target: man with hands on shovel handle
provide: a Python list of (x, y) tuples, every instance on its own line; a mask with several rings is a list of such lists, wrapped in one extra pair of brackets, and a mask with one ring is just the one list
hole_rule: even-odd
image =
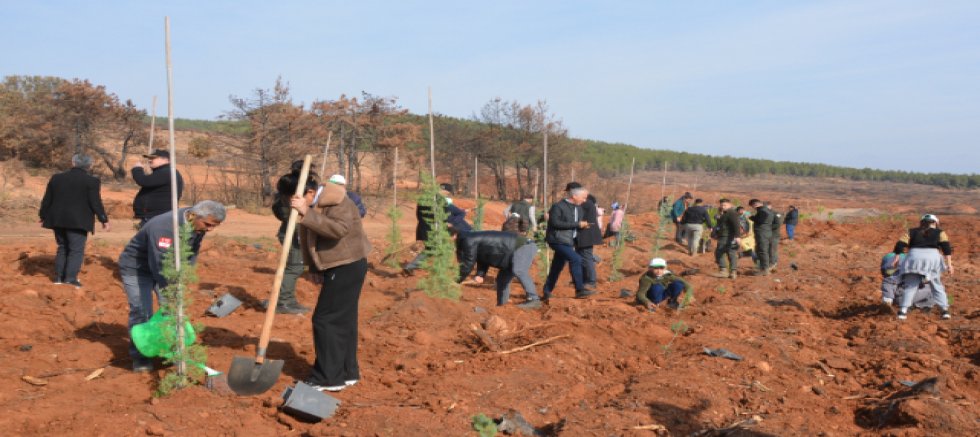
[(368, 268), (366, 256), (372, 249), (364, 231), (357, 206), (347, 197), (343, 185), (327, 184), (319, 187), (318, 191), (307, 190), (302, 197), (293, 197), (289, 205), (298, 212), (300, 240), (305, 264), (309, 267), (309, 279), (322, 286), (312, 317), (313, 336), (316, 358), (307, 383), (318, 390), (335, 392), (357, 383), (360, 378), (357, 357), (357, 331), (359, 298)]

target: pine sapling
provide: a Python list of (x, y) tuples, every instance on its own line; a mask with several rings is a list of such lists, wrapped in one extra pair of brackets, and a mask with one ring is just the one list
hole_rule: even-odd
[[(166, 252), (162, 260), (162, 274), (167, 281), (167, 286), (161, 290), (161, 312), (164, 317), (162, 330), (163, 340), (171, 354), (165, 358), (168, 363), (183, 363), (183, 366), (176, 366), (160, 380), (156, 395), (167, 395), (173, 391), (193, 384), (204, 376), (203, 366), (206, 360), (207, 349), (201, 344), (191, 344), (185, 341), (183, 350), (177, 340), (178, 332), (184, 332), (184, 327), (178, 327), (176, 313), (182, 310), (185, 318), (192, 301), (187, 290), (189, 285), (198, 282), (196, 267), (191, 261), (193, 253), (191, 248), (192, 224), (186, 223), (179, 229), (181, 270), (176, 270), (175, 254), (173, 250)], [(198, 332), (203, 331), (203, 326), (197, 324), (193, 329)], [(181, 368), (186, 369), (187, 373), (182, 374), (177, 370)], [(185, 340), (189, 337), (185, 331)]]
[(611, 260), (611, 264), (612, 270), (609, 279), (611, 281), (617, 281), (623, 279), (623, 275), (620, 269), (622, 268), (623, 260), (623, 255), (625, 247), (625, 237), (629, 232), (629, 225), (627, 220), (624, 216), (620, 231), (616, 236), (613, 242), (614, 248)]
[(390, 219), (391, 225), (388, 233), (386, 237), (387, 246), (386, 246), (383, 259), (386, 266), (393, 268), (399, 268), (399, 264), (396, 255), (401, 249), (401, 235), (398, 223), (403, 214), (397, 206), (392, 205), (385, 214)]
[(427, 256), (421, 268), (429, 273), (418, 281), (418, 286), (430, 296), (458, 300), (461, 295), (460, 287), (456, 280), (459, 270), (455, 254), (455, 245), (448, 228), (447, 200), (439, 192), (439, 187), (431, 176), (424, 174), (423, 179), (423, 189), (418, 199), (419, 205), (427, 208), (432, 212), (431, 217), (426, 219), (430, 227), (426, 243), (425, 252)]
[(483, 230), (484, 215), (485, 211), (486, 200), (479, 196), (476, 201), (476, 209), (475, 207), (473, 226), (474, 230), (479, 231)]

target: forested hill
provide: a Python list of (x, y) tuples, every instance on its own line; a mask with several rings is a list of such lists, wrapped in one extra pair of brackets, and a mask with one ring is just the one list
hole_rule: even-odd
[[(834, 177), (855, 180), (882, 181), (912, 183), (940, 186), (950, 188), (980, 188), (980, 174), (923, 173), (862, 168), (854, 168), (813, 163), (792, 162), (727, 156), (716, 156), (667, 150), (641, 148), (633, 145), (592, 140), (580, 140), (584, 145), (584, 160), (592, 164), (593, 168), (603, 176), (628, 174), (632, 158), (636, 158), (636, 171), (661, 171), (666, 160), (671, 171), (705, 171), (750, 176), (765, 174), (807, 177)], [(195, 130), (226, 133), (248, 130), (247, 124), (241, 122), (177, 119), (175, 125), (177, 129)], [(427, 123), (425, 116), (411, 116), (407, 118), (419, 124)], [(477, 125), (481, 123), (470, 120), (452, 119), (456, 122)], [(442, 120), (448, 117), (437, 117)]]

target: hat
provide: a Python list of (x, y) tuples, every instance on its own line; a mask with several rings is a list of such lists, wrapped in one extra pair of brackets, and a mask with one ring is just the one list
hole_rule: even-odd
[(920, 221), (927, 222), (934, 222), (938, 224), (940, 222), (939, 221), (938, 217), (932, 214), (924, 214), (920, 220)]
[(346, 185), (346, 180), (343, 175), (337, 174), (331, 175), (328, 181), (331, 183), (339, 185)]
[(145, 158), (150, 159), (158, 157), (163, 158), (170, 159), (170, 154), (168, 150), (162, 149), (157, 149), (148, 154), (141, 155)]
[(618, 209), (620, 206), (621, 205), (617, 202), (613, 202), (611, 206), (614, 209)]
[(441, 191), (442, 190), (452, 193), (454, 192), (454, 186), (448, 183), (442, 183), (438, 185)]
[(654, 258), (649, 262), (649, 267), (658, 268), (665, 268), (667, 267), (667, 263), (664, 259), (660, 258)]
[(577, 188), (582, 188), (581, 184), (577, 182), (569, 182), (566, 186), (565, 191), (570, 191)]

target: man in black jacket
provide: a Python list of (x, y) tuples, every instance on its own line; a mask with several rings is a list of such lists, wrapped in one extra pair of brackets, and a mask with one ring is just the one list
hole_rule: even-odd
[(682, 215), (680, 220), (684, 228), (683, 232), (687, 236), (689, 253), (693, 257), (696, 253), (700, 243), (705, 224), (709, 223), (709, 215), (707, 210), (703, 205), (703, 200), (699, 198), (694, 201), (694, 205), (686, 209)]
[(773, 225), (775, 218), (775, 213), (759, 199), (753, 199), (749, 201), (749, 206), (756, 209), (756, 213), (750, 218), (753, 222), (753, 229), (756, 245), (756, 252), (759, 259), (757, 274), (764, 275), (768, 275), (772, 264), (772, 246), (771, 241), (773, 238)]
[(53, 230), (58, 246), (55, 261), (55, 284), (68, 284), (80, 289), (82, 285), (77, 278), (83, 261), (87, 234), (94, 232), (94, 217), (97, 217), (105, 231), (109, 231), (110, 225), (100, 196), (100, 180), (87, 173), (92, 163), (91, 157), (81, 154), (77, 154), (72, 157), (73, 168), (66, 172), (55, 174), (48, 182), (39, 211), (40, 223), (45, 228)]
[(794, 240), (795, 236), (795, 229), (798, 223), (799, 217), (799, 212), (796, 206), (790, 205), (789, 207), (789, 211), (786, 213), (784, 222), (786, 229), (787, 236), (789, 240)]
[(596, 264), (596, 260), (593, 253), (593, 247), (602, 243), (602, 237), (601, 228), (598, 221), (598, 203), (596, 198), (592, 194), (588, 194), (585, 202), (581, 205), (582, 213), (582, 217), (589, 225), (588, 227), (579, 231), (575, 240), (575, 245), (576, 251), (582, 259), (583, 283), (586, 288), (595, 288), (597, 283)]
[(555, 253), (543, 291), (543, 299), (548, 300), (566, 263), (569, 264), (576, 292), (575, 298), (585, 298), (595, 293), (594, 288), (585, 286), (582, 276), (582, 257), (574, 250), (575, 240), (579, 232), (589, 227), (589, 223), (584, 218), (581, 206), (587, 199), (588, 191), (582, 187), (570, 189), (567, 198), (553, 204), (549, 210), (546, 234), (546, 240), (549, 246)]
[(722, 214), (717, 223), (717, 237), (718, 241), (715, 253), (715, 258), (719, 268), (719, 273), (713, 276), (717, 277), (737, 279), (737, 271), (738, 249), (741, 242), (741, 227), (739, 223), (739, 215), (729, 199), (722, 199), (719, 201)]
[[(150, 218), (171, 211), (170, 170), (170, 155), (168, 150), (158, 149), (149, 154), (142, 156), (150, 161), (147, 165), (140, 163), (132, 168), (131, 173), (134, 181), (141, 187), (133, 201), (134, 217), (140, 220), (139, 224), (141, 228)], [(183, 185), (182, 177), (178, 171), (176, 175), (177, 183), (177, 193), (178, 201), (182, 197)], [(148, 166), (150, 171), (146, 172)]]
[(517, 306), (523, 308), (538, 308), (542, 304), (536, 293), (534, 281), (529, 271), (534, 260), (537, 248), (533, 241), (515, 233), (500, 231), (459, 232), (456, 237), (457, 257), (460, 267), (458, 282), (465, 280), (475, 265), (477, 269), (475, 282), (482, 283), (489, 267), (495, 267), (499, 269), (496, 279), (497, 306), (505, 305), (509, 299), (511, 281), (517, 276), (527, 295), (527, 301)]

